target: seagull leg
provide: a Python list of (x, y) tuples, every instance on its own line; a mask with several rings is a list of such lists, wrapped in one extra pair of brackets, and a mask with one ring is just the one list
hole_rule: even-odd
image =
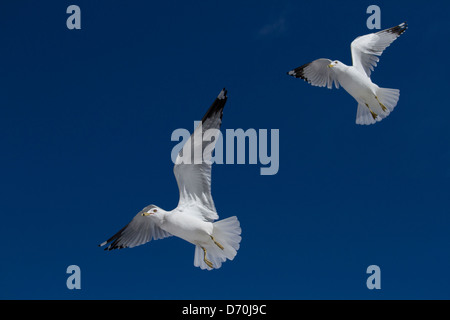
[(204, 253), (204, 262), (211, 268), (213, 268), (213, 266), (212, 262), (207, 259), (206, 254), (207, 253), (205, 248), (204, 247), (200, 247), (203, 249)]
[(217, 242), (213, 236), (212, 235), (210, 236), (214, 243), (222, 250), (224, 250), (224, 248), (221, 244)]
[(378, 115), (374, 112), (373, 112), (367, 103), (364, 104), (368, 107), (368, 108), (374, 120), (376, 119)]
[(387, 109), (385, 105), (379, 101), (378, 97), (376, 96), (375, 95), (376, 100), (377, 100), (381, 107), (384, 112), (387, 112)]

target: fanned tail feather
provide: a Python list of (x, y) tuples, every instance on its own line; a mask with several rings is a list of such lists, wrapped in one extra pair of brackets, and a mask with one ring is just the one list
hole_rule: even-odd
[(201, 247), (197, 245), (195, 248), (194, 261), (194, 266), (209, 270), (220, 268), (223, 262), (234, 259), (240, 246), (241, 236), (240, 237), (241, 231), (240, 224), (237, 218), (235, 216), (218, 221), (214, 223), (213, 236), (216, 241), (223, 246), (223, 250), (213, 242), (203, 247), (207, 250), (207, 259), (213, 264), (213, 269), (204, 262), (204, 253)]
[(356, 118), (356, 124), (363, 125), (370, 125), (376, 123), (377, 121), (381, 121), (382, 117), (378, 116), (374, 119), (367, 106), (363, 103), (358, 103), (357, 113)]
[(382, 88), (378, 88), (377, 92), (377, 96), (381, 103), (383, 103), (385, 107), (390, 111), (388, 112), (392, 112), (396, 106), (399, 99), (400, 94), (400, 90), (396, 89)]
[(359, 102), (358, 100), (358, 105), (356, 117), (356, 124), (365, 125), (370, 125), (382, 120), (388, 116), (393, 111), (396, 106), (399, 99), (400, 93), (399, 89), (378, 88), (377, 92), (377, 96), (378, 100), (382, 103), (386, 110), (383, 109), (376, 100), (370, 105), (371, 110), (375, 112), (377, 116), (374, 118), (369, 109), (364, 102)]

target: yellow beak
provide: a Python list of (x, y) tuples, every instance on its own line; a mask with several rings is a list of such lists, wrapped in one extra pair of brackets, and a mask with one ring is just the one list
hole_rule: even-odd
[(148, 216), (152, 213), (145, 212), (141, 214), (143, 215), (141, 216)]
[(330, 68), (335, 67), (331, 64), (329, 64), (328, 67)]

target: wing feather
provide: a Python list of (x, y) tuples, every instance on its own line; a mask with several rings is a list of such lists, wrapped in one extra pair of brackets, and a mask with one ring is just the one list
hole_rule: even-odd
[(328, 66), (332, 61), (328, 59), (322, 58), (308, 63), (288, 72), (287, 74), (304, 80), (314, 86), (325, 87), (332, 89), (334, 83), (337, 88), (339, 88), (339, 83), (335, 74)]
[(227, 91), (223, 89), (205, 114), (200, 124), (185, 144), (177, 157), (174, 168), (174, 172), (180, 192), (179, 207), (193, 205), (197, 206), (202, 215), (205, 220), (210, 221), (218, 219), (218, 217), (211, 193), (211, 163), (212, 153), (220, 133), (223, 112), (227, 99)]
[(100, 244), (99, 246), (104, 246), (109, 243), (105, 250), (109, 250), (126, 248), (130, 248), (147, 243), (153, 239), (156, 240), (165, 238), (171, 236), (171, 234), (158, 227), (152, 220), (142, 216), (142, 212), (150, 210), (150, 206), (145, 208), (134, 217), (128, 224), (107, 240)]
[(351, 49), (353, 66), (362, 72), (365, 72), (369, 77), (379, 61), (378, 57), (382, 55), (383, 51), (402, 34), (404, 33), (407, 28), (407, 24), (404, 22), (397, 26), (388, 29), (358, 37), (351, 44)]

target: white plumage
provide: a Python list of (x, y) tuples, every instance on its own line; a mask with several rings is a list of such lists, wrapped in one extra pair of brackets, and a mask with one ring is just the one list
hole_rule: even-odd
[(371, 73), (379, 60), (379, 57), (385, 49), (407, 29), (407, 24), (403, 23), (398, 26), (356, 38), (351, 44), (351, 49), (353, 66), (348, 66), (337, 60), (333, 61), (324, 58), (313, 61), (288, 72), (288, 75), (303, 79), (314, 86), (325, 87), (332, 89), (333, 83), (337, 89), (341, 86), (358, 102), (358, 106), (356, 118), (356, 123), (367, 125), (380, 121), (389, 115), (393, 110), (397, 104), (400, 93), (398, 89), (393, 89), (381, 88), (372, 82), (370, 78)]
[(222, 119), (223, 109), (227, 100), (227, 91), (223, 89), (213, 103), (204, 116), (201, 123), (184, 145), (175, 162), (174, 172), (179, 188), (179, 202), (177, 208), (171, 211), (166, 211), (154, 205), (147, 206), (136, 215), (131, 222), (110, 238), (99, 246), (103, 246), (109, 243), (105, 250), (119, 249), (141, 245), (153, 239), (157, 240), (173, 235), (185, 240), (195, 245), (194, 265), (203, 269), (220, 268), (223, 262), (234, 259), (240, 246), (241, 236), (241, 230), (239, 220), (234, 216), (220, 221), (212, 222), (219, 218), (211, 194), (211, 162), (212, 154), (216, 141), (213, 137), (218, 135)]

